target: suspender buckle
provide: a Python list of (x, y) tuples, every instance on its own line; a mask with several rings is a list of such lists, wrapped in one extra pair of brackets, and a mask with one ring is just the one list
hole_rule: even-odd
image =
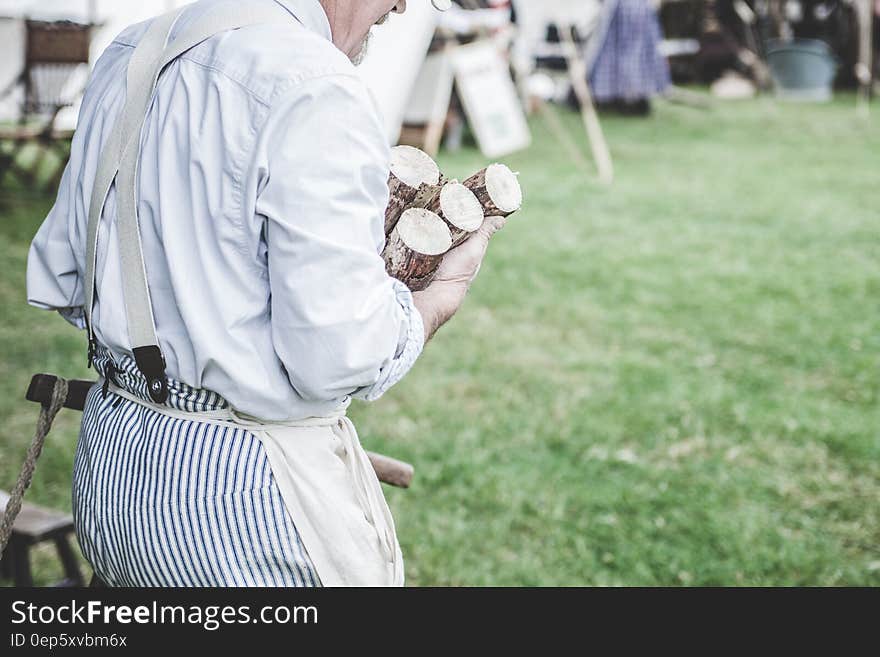
[(138, 369), (147, 380), (147, 390), (150, 397), (156, 404), (164, 404), (168, 397), (168, 387), (165, 372), (166, 363), (160, 349), (156, 344), (134, 348), (133, 352)]
[(111, 382), (116, 384), (115, 377), (115, 368), (114, 364), (111, 360), (107, 365), (105, 370), (104, 377), (104, 382), (102, 388), (102, 398), (106, 400), (109, 390), (109, 386)]

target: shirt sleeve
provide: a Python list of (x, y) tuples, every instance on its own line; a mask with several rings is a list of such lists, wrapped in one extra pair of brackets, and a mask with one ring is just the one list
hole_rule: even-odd
[(259, 185), (256, 213), (264, 219), (271, 297), (271, 319), (274, 348), (286, 368), (291, 384), (304, 399), (321, 401), (353, 396), (374, 401), (407, 373), (424, 347), (422, 320), (405, 285), (387, 275), (381, 253), (384, 243), (384, 212), (388, 198), (387, 186), (389, 150), (380, 121), (364, 84), (353, 76), (335, 74), (300, 83), (271, 107), (261, 138), (267, 161)]
[(55, 204), (42, 224), (33, 240), (28, 254), (26, 284), (28, 304), (46, 310), (55, 310), (70, 323), (80, 329), (85, 329), (84, 304), (84, 288), (70, 236), (70, 217), (72, 202), (70, 195), (69, 163), (64, 171)]

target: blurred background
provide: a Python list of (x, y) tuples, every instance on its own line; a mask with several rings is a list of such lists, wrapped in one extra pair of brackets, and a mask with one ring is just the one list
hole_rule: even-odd
[[(409, 0), (409, 11), (377, 29), (361, 73), (383, 111), (389, 142), (416, 145), (437, 158), (448, 177), (463, 177), (497, 159), (519, 172), (527, 203), (499, 236), (466, 305), (429, 345), (413, 372), (380, 401), (350, 410), (366, 447), (414, 463), (417, 477), (411, 490), (387, 490), (407, 564), (408, 585), (878, 585), (880, 577), (880, 109), (872, 106), (880, 29), (880, 0), (570, 0), (460, 1), (442, 17), (418, 0)], [(53, 202), (90, 64), (125, 26), (184, 3), (162, 0), (0, 0), (0, 337), (0, 490), (13, 486), (39, 410), (23, 396), (36, 371), (87, 379), (84, 337), (59, 318), (26, 306), (25, 267), (28, 244)], [(27, 500), (69, 514), (71, 470), (80, 416), (66, 410), (50, 436)], [(64, 578), (56, 544), (48, 540), (29, 551), (36, 583), (53, 584)], [(6, 559), (0, 573), (8, 586), (14, 573)]]

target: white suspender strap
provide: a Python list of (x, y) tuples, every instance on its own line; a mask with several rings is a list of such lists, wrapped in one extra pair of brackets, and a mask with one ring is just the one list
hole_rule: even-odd
[[(123, 156), (124, 140), (124, 127), (132, 122), (131, 116), (147, 102), (139, 98), (130, 84), (130, 74), (127, 80), (126, 100), (122, 110), (108, 137), (101, 154), (90, 201), (87, 234), (87, 250), (85, 280), (85, 303), (84, 310), (89, 332), (89, 360), (91, 361), (94, 338), (92, 315), (94, 305), (97, 247), (100, 219), (107, 196), (116, 176)], [(164, 48), (169, 33), (181, 10), (156, 17), (130, 58), (129, 74), (150, 65), (148, 52)]]
[(90, 207), (86, 281), (86, 312), (89, 325), (90, 350), (94, 343), (91, 316), (95, 286), (95, 260), (97, 248), (98, 226), (104, 202), (114, 179), (117, 185), (117, 224), (125, 308), (130, 342), (138, 367), (147, 380), (149, 394), (154, 401), (161, 404), (168, 398), (165, 365), (157, 339), (137, 216), (137, 180), (141, 133), (161, 71), (169, 63), (190, 49), (219, 33), (255, 24), (271, 22), (291, 15), (275, 2), (243, 4), (230, 0), (212, 8), (166, 47), (167, 38), (181, 10), (156, 18), (132, 55), (127, 74), (126, 103), (103, 151)]

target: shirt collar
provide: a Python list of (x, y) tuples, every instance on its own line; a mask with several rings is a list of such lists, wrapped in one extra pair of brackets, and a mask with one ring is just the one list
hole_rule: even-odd
[(324, 37), (328, 40), (332, 41), (332, 34), (329, 20), (319, 0), (274, 0), (280, 5), (308, 29)]

